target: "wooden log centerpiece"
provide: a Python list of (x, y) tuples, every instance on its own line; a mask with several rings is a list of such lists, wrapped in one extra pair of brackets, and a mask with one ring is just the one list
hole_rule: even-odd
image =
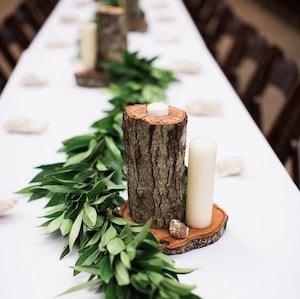
[[(187, 116), (185, 111), (160, 103), (145, 105), (133, 105), (126, 108), (123, 118), (123, 125), (128, 186), (128, 201), (122, 206), (120, 213), (126, 219), (139, 223), (144, 223), (151, 218), (152, 225), (150, 230), (160, 243), (162, 251), (168, 254), (177, 254), (212, 244), (222, 237), (226, 228), (228, 217), (224, 210), (215, 205), (212, 206), (211, 222), (206, 225), (189, 227), (184, 223), (188, 220), (186, 214), (186, 190), (187, 184), (184, 161), (186, 142), (186, 134)], [(204, 218), (199, 210), (199, 217), (194, 213), (197, 220)], [(204, 177), (204, 182), (208, 181)]]
[(130, 212), (134, 220), (139, 223), (145, 223), (148, 219), (152, 218), (152, 227), (157, 228), (168, 228), (171, 220), (175, 218), (184, 222), (185, 210), (184, 187), (183, 181), (185, 168), (184, 163), (186, 141), (186, 132), (187, 116), (184, 111), (174, 107), (169, 107), (169, 111), (168, 115), (160, 116), (149, 115), (147, 111), (147, 105), (133, 105), (126, 108), (124, 115), (123, 124), (125, 147), (125, 153), (128, 182), (128, 200)]
[(123, 54), (127, 46), (127, 40), (126, 36), (127, 34), (125, 14), (123, 7), (105, 6), (99, 9), (97, 13), (97, 34), (96, 38), (97, 42), (96, 49), (96, 61), (94, 68), (81, 71), (75, 74), (76, 79), (78, 86), (91, 87), (100, 87), (109, 85), (110, 79), (103, 68), (103, 62), (110, 60), (122, 60)]
[(140, 8), (139, 4), (139, 0), (121, 0), (121, 5), (125, 10), (125, 11), (127, 26), (128, 31), (133, 31), (144, 32), (146, 31), (148, 26), (145, 17), (144, 13)]

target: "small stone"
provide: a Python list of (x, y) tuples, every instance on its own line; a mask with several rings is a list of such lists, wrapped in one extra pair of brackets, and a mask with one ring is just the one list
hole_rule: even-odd
[(18, 199), (16, 198), (11, 198), (13, 199), (1, 200), (0, 203), (0, 216), (4, 215), (5, 214), (10, 210), (14, 208), (17, 204), (18, 203)]
[(172, 237), (179, 239), (183, 239), (187, 237), (189, 233), (189, 227), (187, 226), (182, 222), (176, 219), (172, 219), (170, 222), (169, 227), (169, 232)]

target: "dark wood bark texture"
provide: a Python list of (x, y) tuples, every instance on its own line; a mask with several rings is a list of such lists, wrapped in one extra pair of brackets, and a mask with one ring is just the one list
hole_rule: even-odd
[(122, 0), (121, 3), (122, 7), (126, 10), (125, 11), (127, 26), (128, 31), (138, 31), (143, 32), (147, 30), (147, 22), (145, 21), (145, 17), (144, 13), (140, 8), (139, 4), (139, 0)]
[(111, 83), (111, 81), (108, 75), (105, 71), (101, 70), (97, 71), (90, 70), (86, 71), (83, 71), (75, 73), (76, 82), (78, 86), (87, 87), (97, 88), (107, 86)]
[(139, 0), (122, 0), (121, 3), (122, 7), (125, 9), (125, 13), (127, 22), (136, 22), (141, 20), (144, 19), (144, 14), (141, 10), (139, 4)]
[(125, 153), (128, 181), (128, 199), (130, 211), (134, 220), (139, 223), (145, 223), (148, 219), (152, 218), (152, 227), (157, 228), (168, 228), (169, 222), (173, 219), (184, 221), (185, 212), (184, 183), (184, 161), (186, 142), (186, 130), (187, 116), (185, 112), (174, 107), (170, 107), (168, 116), (159, 117), (147, 115), (146, 105), (134, 105), (127, 108), (124, 114), (123, 125), (125, 145)]
[(108, 60), (122, 60), (123, 53), (126, 49), (127, 45), (127, 40), (126, 35), (127, 33), (125, 16), (124, 9), (120, 7), (114, 7), (106, 6), (99, 9), (97, 18), (98, 24), (98, 50), (97, 65), (98, 69), (101, 68), (102, 62)]

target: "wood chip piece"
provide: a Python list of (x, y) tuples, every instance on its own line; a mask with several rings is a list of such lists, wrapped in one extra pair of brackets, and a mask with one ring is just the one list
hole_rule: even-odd
[(241, 173), (245, 166), (244, 160), (240, 157), (231, 157), (226, 159), (225, 159), (217, 163), (216, 168), (216, 177), (225, 177), (238, 175)]
[(11, 198), (13, 199), (1, 200), (0, 203), (0, 216), (4, 215), (5, 214), (10, 210), (14, 208), (17, 204), (19, 200), (16, 198)]
[(48, 124), (46, 122), (42, 121), (38, 121), (27, 118), (19, 117), (15, 117), (10, 119), (4, 124), (5, 129), (10, 133), (32, 134), (39, 134), (43, 133), (46, 129)]
[(193, 115), (215, 116), (223, 116), (223, 114), (222, 103), (218, 101), (202, 100), (197, 100), (193, 101), (190, 101), (186, 106), (186, 108), (187, 112)]
[(29, 87), (35, 87), (44, 86), (48, 84), (48, 81), (46, 79), (41, 77), (35, 74), (31, 73), (30, 74), (26, 74), (21, 80), (21, 84), (24, 86)]
[(169, 66), (170, 69), (176, 72), (184, 74), (189, 74), (194, 75), (199, 73), (201, 69), (200, 65), (196, 62), (187, 60), (179, 60), (175, 61), (170, 65)]

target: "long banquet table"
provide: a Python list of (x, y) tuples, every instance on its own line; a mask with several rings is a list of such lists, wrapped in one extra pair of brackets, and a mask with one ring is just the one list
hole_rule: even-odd
[[(195, 293), (209, 299), (219, 298), (283, 298), (300, 299), (300, 216), (300, 198), (298, 190), (242, 104), (240, 100), (204, 44), (181, 0), (142, 0), (141, 4), (145, 12), (150, 28), (146, 33), (128, 33), (129, 49), (148, 57), (159, 55), (157, 65), (169, 67), (177, 60), (188, 60), (200, 65), (200, 71), (197, 75), (177, 74), (181, 82), (172, 85), (167, 94), (168, 104), (184, 109), (188, 102), (195, 99), (215, 100), (223, 103), (224, 117), (211, 117), (189, 116), (187, 143), (196, 136), (207, 136), (217, 141), (218, 147), (217, 161), (235, 154), (244, 158), (246, 167), (240, 176), (216, 179), (214, 201), (228, 213), (229, 219), (226, 232), (220, 240), (210, 246), (179, 255), (173, 256), (177, 266), (197, 268), (194, 272), (181, 277), (182, 282), (196, 285)], [(31, 45), (23, 54), (0, 98), (0, 162), (1, 178), (0, 199), (15, 197), (14, 192), (27, 185), (36, 172), (35, 166), (61, 161), (64, 157), (57, 152), (63, 139), (88, 132), (90, 124), (102, 117), (109, 106), (107, 100), (110, 96), (102, 90), (77, 87), (73, 75), (81, 66), (77, 59), (76, 42), (80, 25), (93, 17), (96, 5), (92, 0), (82, 7), (71, 0), (61, 0)], [(43, 221), (37, 217), (43, 215), (44, 200), (28, 203), (26, 198), (21, 197), (18, 206), (9, 214), (0, 218), (0, 298), (7, 299), (25, 298), (31, 299), (52, 298), (68, 288), (87, 279), (84, 275), (73, 277), (71, 268), (76, 258), (75, 252), (61, 261), (59, 257), (65, 241), (49, 234), (37, 226)], [(13, 116), (23, 116), (47, 121), (50, 125), (43, 135), (30, 135), (8, 134), (3, 127), (4, 123)], [(27, 73), (36, 73), (46, 78), (49, 82), (47, 86), (31, 88), (22, 86), (19, 82)], [(102, 298), (101, 294), (85, 290), (63, 298)], [(47, 48), (46, 43), (55, 38), (66, 42), (68, 46), (59, 48)], [(62, 16), (74, 14), (80, 18), (78, 22), (66, 24), (61, 22)]]

